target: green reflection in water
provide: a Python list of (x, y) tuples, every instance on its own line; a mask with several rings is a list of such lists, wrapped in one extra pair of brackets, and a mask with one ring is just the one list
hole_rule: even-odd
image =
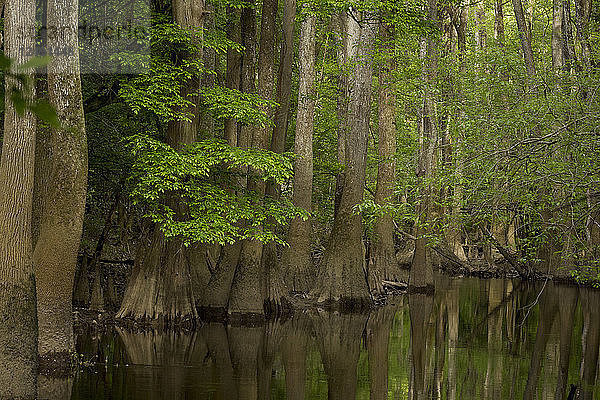
[(120, 330), (99, 336), (80, 335), (77, 346), (87, 359), (97, 359), (103, 363), (92, 368), (83, 368), (76, 376), (73, 384), (72, 399), (296, 399), (491, 399), (565, 399), (571, 383), (577, 385), (582, 399), (600, 398), (600, 389), (596, 382), (600, 333), (599, 305), (600, 292), (539, 282), (535, 284), (504, 280), (452, 279), (439, 276), (434, 297), (403, 296), (391, 299), (387, 307), (365, 314), (344, 315), (323, 313), (300, 313), (290, 320), (257, 328), (227, 327), (220, 324), (207, 324), (194, 333), (130, 333)]

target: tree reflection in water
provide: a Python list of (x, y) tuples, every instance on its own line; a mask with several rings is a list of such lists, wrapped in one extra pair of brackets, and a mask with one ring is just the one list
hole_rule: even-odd
[[(435, 295), (414, 294), (390, 299), (390, 305), (373, 310), (368, 314), (347, 314), (319, 311), (299, 312), (287, 319), (251, 327), (209, 323), (192, 332), (129, 332), (122, 330), (105, 334), (90, 333), (79, 336), (78, 348), (86, 360), (99, 360), (103, 363), (79, 371), (73, 379), (72, 399), (273, 399), (510, 399), (565, 399), (571, 384), (576, 385), (581, 399), (599, 398), (600, 390), (597, 381), (598, 350), (600, 345), (599, 292), (546, 282), (526, 283), (504, 280), (449, 279), (438, 278)], [(48, 385), (39, 392), (57, 393), (59, 386)], [(70, 382), (65, 381), (67, 391), (62, 397), (67, 399)]]

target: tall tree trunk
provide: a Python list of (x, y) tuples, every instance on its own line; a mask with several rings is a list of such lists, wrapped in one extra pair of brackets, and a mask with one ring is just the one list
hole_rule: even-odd
[(522, 0), (512, 0), (516, 20), (520, 38), (523, 55), (528, 74), (531, 76), (535, 75), (536, 70), (534, 58), (531, 43), (531, 33), (526, 21), (522, 3)]
[[(278, 105), (274, 115), (274, 126), (271, 141), (271, 151), (278, 154), (282, 154), (285, 149), (286, 136), (288, 125), (290, 103), (292, 84), (292, 65), (294, 53), (294, 33), (296, 10), (296, 0), (284, 0), (283, 23), (283, 32), (281, 44), (276, 95), (275, 99)], [(277, 255), (277, 246), (275, 242), (269, 242), (264, 246), (263, 253), (263, 262), (267, 270), (273, 272), (282, 277), (281, 279), (287, 286), (291, 286), (289, 281), (284, 280), (289, 276), (280, 268), (280, 264)], [(266, 196), (276, 199), (280, 198), (281, 187), (271, 180), (267, 182), (266, 191)], [(274, 221), (271, 217), (270, 224), (275, 225)]]
[(564, 50), (563, 45), (564, 19), (563, 0), (553, 0), (553, 10), (552, 33), (551, 41), (552, 59), (552, 64), (554, 68), (558, 70), (563, 68), (565, 63)]
[[(376, 205), (383, 206), (392, 199), (394, 192), (396, 162), (395, 164), (396, 142), (395, 113), (395, 91), (393, 73), (395, 66), (393, 55), (394, 35), (391, 27), (380, 21), (379, 28), (379, 37), (381, 41), (382, 50), (387, 60), (383, 61), (379, 69), (378, 129), (379, 133), (378, 152), (379, 159), (375, 200)], [(400, 273), (394, 247), (394, 222), (391, 215), (386, 213), (377, 217), (374, 229), (374, 236), (370, 253), (368, 269), (368, 280), (371, 294), (375, 296), (384, 294), (382, 280), (396, 281), (400, 279)]]
[(592, 7), (592, 0), (575, 0), (576, 28), (576, 36), (581, 48), (581, 60), (584, 67), (590, 67), (591, 63), (591, 51), (589, 31), (589, 25)]
[[(302, 23), (300, 35), (299, 60), (300, 68), (299, 72), (300, 80), (294, 151), (297, 157), (295, 161), (294, 172), (293, 202), (295, 206), (303, 209), (310, 213), (312, 201), (313, 160), (312, 140), (314, 125), (315, 91), (315, 57), (316, 15), (307, 15)], [(289, 288), (295, 291), (308, 291), (311, 286), (311, 267), (312, 263), (311, 252), (311, 219), (304, 220), (298, 217), (291, 221), (287, 238), (288, 246), (284, 248), (282, 256), (282, 270)]]
[(573, 26), (573, 22), (571, 16), (571, 9), (570, 0), (563, 0), (563, 37), (564, 43), (563, 43), (565, 54), (565, 61), (576, 60), (576, 56), (574, 47)]
[[(209, 89), (215, 87), (217, 78), (216, 74), (218, 70), (217, 52), (211, 47), (202, 48), (203, 66), (209, 71), (214, 71), (215, 73), (205, 72), (201, 78), (200, 86)], [(215, 136), (215, 120), (208, 109), (200, 108), (196, 111), (199, 115), (198, 134), (203, 138), (210, 138)], [(205, 30), (209, 32), (215, 30), (216, 19), (215, 8), (211, 0), (205, 1), (204, 2), (205, 10), (202, 25)]]
[[(288, 126), (291, 93), (292, 89), (292, 73), (294, 50), (294, 32), (296, 13), (296, 0), (284, 0), (283, 29), (283, 39), (281, 42), (280, 59), (278, 73), (278, 81), (275, 100), (279, 105), (276, 110), (274, 117), (274, 125), (271, 143), (271, 151), (280, 154), (284, 152), (285, 146), (286, 133)], [(276, 186), (272, 186), (271, 189), (276, 189)]]
[[(423, 97), (422, 117), (420, 122), (421, 128), (421, 144), (418, 157), (417, 176), (422, 192), (419, 203), (416, 208), (417, 219), (415, 233), (415, 250), (411, 268), (409, 281), (412, 288), (433, 288), (433, 269), (427, 246), (426, 235), (433, 216), (433, 189), (431, 181), (434, 173), (435, 163), (435, 153), (438, 127), (436, 118), (434, 94), (430, 86), (434, 85), (437, 73), (438, 51), (436, 38), (429, 37), (422, 40), (421, 49), (421, 55), (423, 59), (423, 68), (422, 77), (425, 86)], [(434, 23), (438, 23), (438, 7), (437, 0), (427, 0), (428, 19)]]
[[(194, 320), (197, 316), (194, 293), (192, 283), (189, 251), (183, 244), (181, 239), (175, 238), (168, 240), (161, 231), (159, 227), (155, 226), (151, 241), (143, 260), (136, 263), (120, 309), (116, 316), (121, 318), (126, 317), (155, 320), (167, 324), (177, 323), (187, 320)], [(193, 114), (192, 121), (169, 121), (167, 129), (166, 142), (177, 151), (181, 151), (185, 146), (196, 142), (199, 119), (198, 110), (199, 99), (197, 93), (200, 87), (200, 77), (195, 76), (182, 84), (182, 96), (190, 98), (194, 106), (186, 111)], [(195, 2), (191, 0), (175, 0), (172, 7), (173, 19), (182, 29), (193, 30), (202, 29), (205, 10), (204, 1)], [(180, 217), (187, 213), (184, 205), (176, 193), (169, 193), (164, 200)], [(182, 54), (181, 57), (194, 57), (203, 60), (203, 51), (192, 54)]]
[[(228, 37), (237, 39), (244, 47), (244, 53), (239, 58), (237, 54), (228, 53), (227, 66), (227, 81), (228, 87), (239, 89), (245, 93), (254, 93), (255, 89), (254, 77), (255, 73), (256, 23), (256, 16), (253, 9), (249, 7), (244, 9), (239, 13), (232, 8), (227, 9), (231, 24), (235, 24), (239, 19), (239, 30), (234, 26), (228, 25)], [(239, 241), (233, 244), (223, 246), (218, 264), (209, 281), (200, 300), (200, 305), (219, 313), (227, 311), (233, 283), (241, 252), (242, 242)], [(235, 120), (227, 120), (225, 128), (226, 139), (231, 146), (237, 146), (246, 150), (249, 146), (251, 127), (247, 126), (239, 126)], [(240, 177), (239, 185), (244, 188), (248, 182)]]
[(495, 16), (494, 33), (494, 37), (500, 46), (504, 46), (505, 36), (504, 18), (503, 1), (501, 0), (495, 0)]
[[(52, 168), (51, 140), (52, 134), (52, 128), (47, 124), (42, 122), (41, 124), (38, 118), (36, 129), (35, 160), (34, 187), (32, 215), (32, 247), (34, 250), (39, 236), (44, 204), (48, 196), (49, 185), (48, 184), (51, 178)], [(47, 74), (47, 68), (45, 74), (37, 74), (36, 79), (36, 98), (47, 98), (48, 87)]]
[(51, 159), (51, 174), (47, 186), (41, 218), (40, 230), (33, 256), (36, 278), (39, 333), (38, 344), (40, 357), (48, 362), (69, 364), (74, 347), (72, 311), (72, 298), (77, 259), (82, 234), (87, 185), (87, 147), (79, 66), (77, 29), (78, 19), (78, 4), (76, 0), (48, 0), (48, 26), (63, 27), (62, 35), (48, 35), (48, 45), (50, 49), (62, 46), (76, 50), (67, 54), (54, 56), (48, 66), (48, 94), (50, 102), (56, 110), (64, 128), (53, 129), (50, 139)]
[[(264, 300), (268, 299), (278, 305), (282, 292), (277, 274), (271, 274), (272, 270), (264, 271), (262, 264), (262, 252), (263, 246), (260, 241), (249, 239), (243, 241), (240, 257), (233, 283), (229, 303), (229, 313), (247, 313), (264, 314)], [(275, 24), (278, 0), (263, 0), (258, 65), (258, 93), (263, 99), (273, 99), (274, 83)], [(251, 147), (258, 149), (268, 149), (270, 130), (266, 127), (253, 127), (251, 137)], [(265, 195), (265, 183), (261, 180), (255, 180), (249, 173), (248, 184), (248, 189), (254, 191), (260, 196)], [(269, 106), (264, 106), (263, 111), (272, 118), (274, 110)]]
[[(242, 59), (242, 55), (235, 49), (228, 49), (227, 55), (226, 76), (225, 86), (231, 89), (240, 90)], [(227, 15), (227, 38), (236, 43), (241, 43), (241, 31), (240, 10), (236, 8), (229, 6), (226, 11)], [(237, 146), (238, 124), (235, 119), (226, 119), (224, 126), (224, 137), (230, 146)]]
[(479, 50), (483, 50), (486, 46), (487, 37), (486, 24), (486, 10), (484, 5), (481, 1), (476, 7), (476, 21), (477, 29), (475, 34), (477, 46)]
[[(360, 31), (360, 44), (356, 59), (356, 70), (351, 80), (348, 120), (348, 130), (345, 141), (346, 165), (343, 190), (326, 252), (321, 267), (321, 275), (318, 286), (315, 291), (319, 302), (329, 301), (364, 305), (370, 303), (368, 288), (365, 276), (365, 259), (362, 238), (362, 221), (361, 214), (355, 212), (354, 207), (362, 202), (365, 182), (367, 141), (367, 135), (369, 128), (373, 63), (371, 54), (376, 30), (373, 16), (365, 13)], [(349, 26), (357, 22), (352, 18), (348, 18)]]
[[(337, 136), (337, 161), (340, 166), (345, 166), (346, 160), (346, 138), (348, 130), (348, 111), (350, 91), (351, 62), (356, 56), (360, 35), (360, 25), (356, 23), (346, 12), (342, 12), (338, 17), (339, 41), (337, 53), (337, 60), (342, 69), (338, 78), (338, 97), (336, 114), (338, 123)], [(345, 173), (342, 169), (336, 176), (336, 185), (334, 197), (334, 215), (337, 215), (343, 190)]]
[[(219, 315), (226, 311), (228, 303), (233, 279), (239, 259), (241, 247), (241, 242), (223, 245), (215, 270), (212, 273), (206, 286), (199, 296), (198, 305), (204, 308), (213, 309), (212, 313), (216, 311)], [(242, 64), (242, 55), (236, 49), (229, 49), (227, 54), (226, 77), (225, 86), (231, 89), (241, 90)], [(230, 6), (227, 9), (227, 38), (236, 43), (242, 44), (241, 19), (241, 10)], [(224, 126), (224, 138), (230, 146), (238, 146), (238, 134), (240, 126), (235, 119), (226, 119)]]
[(232, 244), (227, 244), (223, 246), (216, 270), (212, 274), (200, 297), (198, 304), (202, 307), (215, 311), (220, 314), (224, 313), (227, 308), (231, 290), (232, 283), (239, 258), (242, 243), (239, 241)]
[[(451, 251), (462, 261), (466, 261), (466, 256), (463, 248), (461, 219), (463, 196), (463, 190), (461, 180), (464, 168), (461, 153), (459, 136), (450, 136), (449, 140), (451, 163), (453, 163), (455, 169), (456, 179), (452, 189), (452, 203), (450, 213), (450, 223), (446, 232), (446, 240)], [(457, 57), (460, 67), (461, 74), (465, 72), (466, 66), (465, 56), (466, 52), (466, 34), (468, 15), (468, 6), (461, 5), (456, 13), (456, 20), (455, 25), (457, 40)], [(460, 87), (454, 87), (455, 91), (454, 95), (456, 99), (460, 99), (462, 95)], [(457, 117), (460, 121), (464, 116), (464, 110), (459, 109)]]
[[(0, 164), (0, 370), (0, 398), (19, 398), (32, 399), (36, 397), (37, 331), (35, 284), (32, 256), (31, 228), (35, 149), (36, 118), (28, 110), (23, 116), (17, 113), (9, 95), (6, 95), (2, 149)], [(4, 21), (4, 53), (17, 64), (27, 62), (29, 54), (33, 54), (35, 33), (35, 0), (14, 0), (7, 3)], [(22, 90), (24, 97), (31, 99), (34, 95), (33, 87), (19, 87), (17, 81), (6, 77), (6, 93), (15, 88)], [(25, 71), (29, 79), (33, 79), (32, 70)]]
[(89, 275), (90, 271), (89, 266), (89, 262), (90, 258), (86, 254), (82, 254), (81, 263), (79, 269), (78, 275), (74, 289), (73, 298), (73, 302), (76, 307), (86, 307), (89, 305), (90, 297), (90, 286)]

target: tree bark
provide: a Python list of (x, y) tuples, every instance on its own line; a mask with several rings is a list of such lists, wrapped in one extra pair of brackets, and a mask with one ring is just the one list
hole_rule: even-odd
[(521, 0), (512, 0), (516, 20), (520, 38), (521, 46), (528, 74), (531, 76), (535, 76), (536, 70), (535, 63), (531, 43), (531, 33), (527, 24)]
[(591, 14), (592, 4), (592, 0), (575, 0), (576, 28), (576, 36), (581, 48), (581, 62), (585, 68), (589, 68), (591, 64), (591, 48), (589, 38), (589, 25)]
[(214, 309), (218, 312), (227, 310), (232, 284), (239, 258), (242, 243), (239, 241), (233, 244), (227, 244), (223, 247), (219, 261), (216, 269), (213, 273), (201, 296), (198, 304), (202, 307), (209, 309)]
[(279, 104), (274, 115), (274, 125), (271, 143), (271, 151), (280, 154), (284, 152), (285, 148), (285, 142), (288, 125), (291, 93), (292, 89), (292, 76), (294, 52), (294, 36), (296, 12), (296, 0), (284, 0), (283, 27), (283, 39), (281, 43), (280, 58), (278, 73), (278, 83), (276, 91), (276, 102)]
[[(337, 134), (337, 163), (345, 169), (346, 157), (346, 139), (348, 128), (348, 111), (350, 91), (351, 62), (356, 56), (360, 34), (360, 27), (347, 13), (343, 12), (338, 17), (339, 41), (337, 53), (337, 59), (341, 69), (337, 84), (338, 86), (338, 97), (336, 113), (338, 125)], [(336, 179), (336, 184), (334, 196), (334, 216), (336, 216), (339, 208), (344, 185), (345, 170), (337, 172)]]
[[(262, 263), (262, 254), (263, 246), (261, 242), (253, 239), (243, 240), (240, 257), (233, 283), (229, 304), (229, 313), (247, 313), (264, 314), (264, 300), (277, 306), (279, 305), (283, 294), (280, 278), (273, 270), (264, 270)], [(274, 60), (275, 38), (275, 25), (278, 0), (264, 0), (262, 10), (258, 65), (258, 94), (265, 99), (272, 99), (274, 88)], [(258, 149), (268, 149), (270, 131), (268, 127), (253, 127), (251, 138), (251, 147)], [(249, 173), (248, 184), (248, 189), (255, 191), (260, 197), (265, 195), (265, 182), (261, 180), (255, 180)], [(264, 105), (263, 111), (272, 118), (274, 111), (271, 107)], [(253, 40), (251, 35), (247, 40)]]
[[(461, 217), (463, 197), (463, 190), (461, 180), (464, 168), (462, 158), (460, 152), (460, 137), (454, 137), (450, 136), (448, 141), (450, 146), (449, 152), (455, 169), (456, 179), (452, 189), (452, 201), (450, 213), (450, 222), (446, 234), (446, 238), (450, 251), (462, 262), (468, 261), (463, 248)], [(457, 33), (457, 43), (458, 59), (461, 73), (464, 73), (466, 69), (466, 63), (465, 59), (466, 51), (466, 34), (468, 15), (468, 6), (462, 6), (458, 9), (455, 26)], [(455, 91), (454, 96), (458, 101), (462, 96), (460, 87), (455, 87)], [(464, 117), (464, 111), (459, 109), (457, 117), (460, 119)]]
[[(379, 69), (378, 116), (378, 155), (379, 159), (375, 200), (376, 205), (382, 206), (391, 201), (394, 194), (396, 164), (395, 160), (396, 146), (395, 109), (395, 91), (393, 73), (395, 67), (393, 59), (393, 45), (394, 36), (391, 27), (380, 21), (379, 28), (379, 37), (381, 41), (382, 51), (387, 60), (383, 61)], [(368, 269), (368, 278), (370, 291), (373, 296), (384, 295), (383, 280), (396, 281), (401, 279), (394, 247), (394, 222), (391, 215), (385, 213), (377, 217), (374, 228), (374, 236), (371, 246)]]
[[(32, 247), (34, 250), (39, 236), (44, 205), (47, 199), (49, 187), (48, 183), (51, 179), (52, 167), (51, 140), (52, 134), (52, 130), (49, 125), (42, 122), (38, 118), (36, 129), (34, 186), (32, 216)], [(47, 75), (47, 71), (45, 75), (38, 73), (36, 77), (36, 98), (47, 98), (48, 86)]]
[[(16, 81), (7, 76), (6, 85), (4, 127), (0, 165), (0, 372), (0, 398), (17, 398), (32, 399), (36, 397), (37, 334), (36, 303), (31, 231), (36, 122), (34, 115), (27, 110), (23, 116), (18, 114), (8, 94), (15, 88), (22, 91), (25, 98), (31, 99), (34, 95), (33, 87), (19, 87)], [(33, 54), (35, 33), (35, 0), (15, 0), (7, 3), (4, 21), (4, 53), (18, 65), (28, 61), (28, 54)], [(33, 79), (32, 70), (24, 71), (29, 78)]]
[(476, 42), (479, 50), (483, 50), (486, 46), (487, 38), (486, 25), (485, 27), (486, 20), (485, 7), (483, 3), (478, 3), (476, 10), (476, 21), (477, 29), (475, 34), (476, 38)]
[[(274, 116), (274, 126), (271, 141), (271, 151), (281, 155), (284, 151), (288, 126), (290, 102), (292, 85), (292, 67), (294, 52), (294, 33), (296, 10), (296, 0), (284, 0), (283, 23), (283, 31), (281, 45), (277, 85), (275, 99), (278, 104)], [(278, 259), (277, 252), (277, 244), (274, 242), (270, 242), (264, 245), (263, 254), (263, 263), (266, 269), (275, 273), (282, 278), (280, 279), (289, 286), (289, 282), (285, 282), (286, 273), (281, 270), (281, 265)], [(280, 199), (281, 187), (271, 180), (267, 182), (266, 191), (266, 196), (276, 199)], [(275, 222), (271, 217), (270, 224), (275, 226)]]
[(504, 15), (503, 4), (503, 0), (495, 0), (495, 16), (494, 33), (494, 37), (500, 46), (504, 46), (505, 38)]
[[(207, 284), (199, 297), (198, 305), (211, 313), (221, 314), (227, 310), (234, 275), (239, 259), (241, 247), (241, 242), (222, 246), (220, 255), (215, 269), (212, 273)], [(226, 77), (225, 87), (237, 90), (242, 90), (242, 54), (236, 50), (230, 48), (227, 54)], [(247, 18), (241, 21), (241, 10), (230, 6), (227, 9), (227, 39), (242, 45), (242, 22), (247, 23)], [(224, 126), (224, 138), (230, 146), (238, 146), (247, 148), (248, 143), (237, 136), (241, 128), (236, 119), (226, 119)], [(253, 68), (253, 62), (248, 63), (248, 53), (251, 49), (247, 48), (245, 58), (247, 62), (244, 71), (247, 75), (248, 64)], [(243, 84), (248, 86), (247, 77)], [(248, 32), (245, 31), (245, 38)]]
[[(183, 241), (178, 238), (168, 240), (156, 225), (149, 248), (142, 261), (136, 263), (120, 309), (116, 316), (120, 318), (131, 317), (135, 319), (153, 320), (170, 325), (189, 320), (194, 320), (197, 316), (191, 273), (189, 250), (183, 245)], [(199, 120), (198, 108), (199, 100), (197, 93), (200, 87), (200, 77), (194, 76), (188, 81), (182, 83), (182, 95), (191, 99), (194, 106), (187, 111), (193, 115), (190, 121), (172, 121), (168, 122), (166, 142), (177, 151), (181, 151), (185, 146), (196, 142)], [(205, 8), (204, 1), (175, 0), (172, 7), (173, 19), (182, 29), (193, 30), (203, 27)], [(187, 213), (184, 205), (176, 193), (167, 193), (164, 201), (181, 217)], [(192, 54), (181, 54), (182, 57), (191, 57), (203, 59), (203, 51)]]
[(92, 258), (91, 265), (93, 275), (93, 279), (91, 291), (89, 309), (94, 311), (101, 312), (105, 311), (104, 306), (104, 289), (102, 283), (102, 268), (99, 262), (94, 263)]
[(72, 50), (65, 54), (54, 56), (48, 66), (48, 97), (64, 127), (52, 130), (49, 143), (51, 151), (51, 169), (50, 178), (46, 183), (46, 197), (42, 211), (39, 235), (33, 255), (36, 277), (39, 334), (38, 343), (40, 356), (48, 360), (55, 359), (60, 353), (66, 362), (70, 362), (70, 355), (74, 350), (72, 311), (72, 298), (77, 259), (83, 227), (87, 186), (87, 148), (78, 51), (78, 2), (73, 0), (49, 0), (48, 5), (48, 26), (62, 28), (61, 34), (47, 36), (49, 49), (63, 47)]
[[(315, 293), (319, 302), (340, 302), (351, 307), (370, 304), (370, 299), (365, 274), (365, 259), (362, 238), (362, 222), (361, 215), (355, 212), (355, 206), (362, 202), (365, 182), (367, 142), (367, 134), (369, 130), (373, 61), (371, 57), (376, 27), (373, 23), (374, 17), (366, 13), (363, 17), (363, 25), (360, 29), (360, 44), (357, 55), (355, 73), (352, 79), (349, 103), (348, 130), (345, 141), (346, 165), (343, 190), (326, 252), (321, 267), (321, 276)], [(357, 22), (352, 18), (348, 18), (349, 26)]]
[[(242, 56), (236, 49), (229, 49), (227, 53), (226, 80), (225, 84), (227, 88), (240, 90), (242, 60)], [(240, 13), (239, 9), (229, 6), (227, 9), (227, 38), (236, 43), (241, 43), (241, 28)], [(235, 119), (226, 119), (224, 126), (224, 137), (230, 146), (237, 146), (238, 124)]]
[[(434, 95), (429, 86), (433, 85), (437, 76), (438, 49), (436, 39), (429, 37), (422, 39), (421, 50), (421, 55), (423, 59), (423, 67), (422, 78), (425, 85), (421, 120), (420, 122), (421, 144), (418, 156), (417, 171), (416, 175), (422, 191), (416, 210), (417, 217), (415, 233), (415, 250), (409, 277), (410, 286), (417, 288), (433, 288), (433, 273), (432, 260), (428, 253), (426, 235), (433, 216), (433, 189), (431, 181), (434, 173), (435, 163), (435, 152), (437, 141), (437, 126)], [(439, 23), (438, 18), (437, 0), (428, 0), (427, 9), (429, 20), (435, 23)]]
[(553, 0), (553, 9), (552, 32), (551, 42), (552, 56), (552, 64), (554, 68), (558, 70), (564, 68), (565, 61), (563, 47), (563, 29), (564, 31), (563, 22), (564, 15), (563, 8), (563, 0)]
[(89, 266), (89, 257), (85, 254), (83, 254), (79, 271), (74, 290), (73, 297), (73, 302), (76, 307), (86, 307), (89, 305), (90, 297)]
[[(298, 95), (298, 106), (294, 150), (297, 157), (294, 166), (293, 202), (295, 206), (303, 209), (310, 213), (312, 206), (313, 156), (312, 144), (314, 124), (315, 92), (315, 57), (316, 15), (307, 15), (302, 23), (300, 36), (299, 59), (300, 68), (299, 72), (300, 80)], [(307, 291), (312, 287), (311, 228), (311, 219), (304, 220), (298, 217), (291, 221), (287, 238), (288, 246), (284, 248), (281, 261), (283, 274), (286, 278), (287, 287), (295, 291)]]
[[(238, 18), (235, 9), (228, 9), (228, 13), (235, 14), (232, 18), (239, 19), (239, 33), (236, 28), (231, 35), (237, 38), (244, 47), (243, 56), (228, 53), (227, 80), (233, 87), (238, 88), (245, 93), (255, 93), (255, 87), (254, 79), (255, 73), (255, 58), (256, 16), (252, 8), (244, 8)], [(212, 313), (219, 313), (227, 311), (233, 283), (240, 257), (242, 241), (223, 246), (217, 268), (212, 274), (199, 303), (203, 307), (208, 310), (213, 309)], [(226, 138), (229, 144), (246, 150), (250, 144), (251, 126), (238, 126), (235, 121), (229, 129), (226, 124)], [(239, 183), (240, 187), (246, 187), (247, 181), (240, 177)], [(246, 171), (241, 169), (242, 175)], [(239, 73), (237, 79), (235, 73)]]
[(38, 394), (40, 399), (49, 400), (59, 400), (70, 399), (72, 395), (72, 390), (74, 381), (74, 377), (60, 377), (40, 375), (38, 377), (39, 394)]

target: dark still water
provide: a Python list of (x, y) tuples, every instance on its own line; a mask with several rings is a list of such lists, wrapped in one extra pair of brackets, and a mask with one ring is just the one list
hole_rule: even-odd
[[(82, 369), (72, 381), (71, 399), (412, 399), (566, 399), (572, 383), (577, 386), (576, 398), (600, 399), (600, 387), (596, 381), (600, 332), (600, 292), (546, 283), (522, 284), (518, 281), (459, 279), (439, 277), (435, 296), (415, 295), (392, 298), (391, 304), (370, 314), (304, 313), (286, 321), (253, 328), (207, 324), (194, 333), (132, 333), (119, 330), (103, 335), (83, 335), (78, 338), (79, 351), (89, 360), (98, 360), (100, 364)], [(46, 391), (58, 393), (55, 381), (46, 388), (40, 381), (40, 398)]]

